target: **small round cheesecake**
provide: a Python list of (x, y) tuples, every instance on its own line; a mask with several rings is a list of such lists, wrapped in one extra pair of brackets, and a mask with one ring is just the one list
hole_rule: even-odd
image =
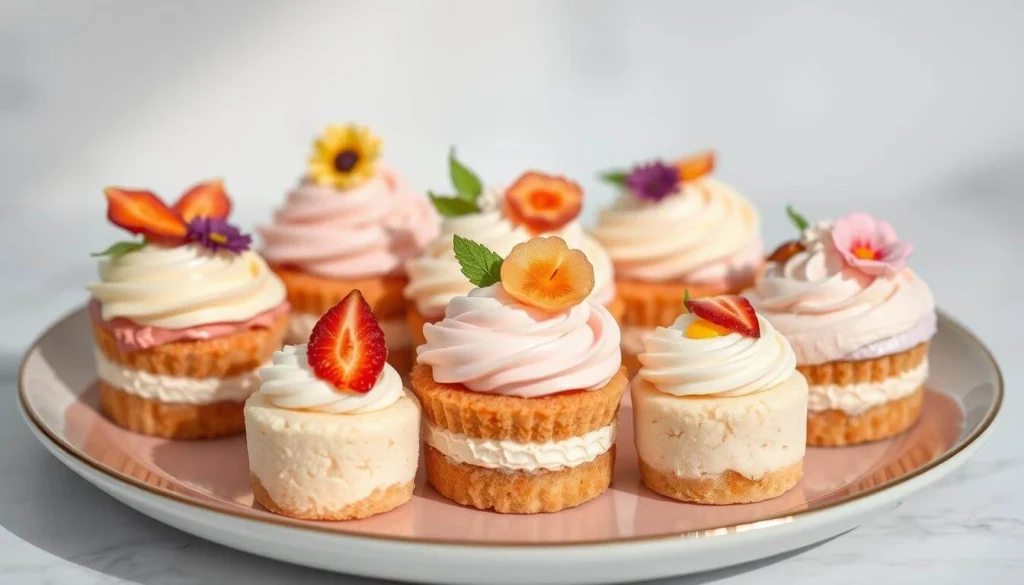
[(260, 393), (253, 394), (246, 403), (244, 410), (249, 462), (255, 497), (263, 506), (276, 513), (302, 519), (339, 520), (363, 518), (390, 510), (410, 500), (419, 456), (419, 407), (414, 397), (406, 391), (395, 403), (381, 410), (352, 414), (339, 414), (285, 409), (274, 406)]

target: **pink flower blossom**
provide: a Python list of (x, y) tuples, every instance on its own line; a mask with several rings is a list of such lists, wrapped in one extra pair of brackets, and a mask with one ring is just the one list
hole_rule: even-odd
[(831, 233), (832, 241), (848, 266), (865, 274), (875, 276), (896, 274), (904, 268), (913, 248), (910, 244), (898, 240), (896, 233), (891, 224), (862, 212), (856, 212), (835, 220)]

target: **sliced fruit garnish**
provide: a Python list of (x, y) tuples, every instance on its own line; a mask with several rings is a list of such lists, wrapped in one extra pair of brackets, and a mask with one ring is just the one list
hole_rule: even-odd
[(343, 300), (328, 311), (315, 325), (312, 331), (307, 348), (308, 363), (317, 377), (331, 384), (337, 389), (366, 394), (373, 388), (382, 372), (388, 355), (385, 337), (377, 319), (359, 290), (353, 290)]
[(564, 240), (558, 237), (535, 238), (515, 246), (501, 265), (501, 283), (506, 292), (521, 302), (546, 311), (556, 312), (578, 304), (588, 297), (595, 285), (593, 267), (581, 250), (570, 249)]
[(578, 184), (565, 178), (553, 176), (531, 171), (520, 176), (506, 191), (506, 205), (508, 213), (513, 222), (524, 225), (533, 233), (537, 234), (558, 229), (577, 217), (582, 207), (582, 191)]
[(709, 150), (697, 154), (686, 157), (677, 162), (678, 173), (681, 181), (689, 181), (694, 180), (711, 173), (714, 169), (716, 160), (714, 151)]
[(806, 250), (804, 244), (796, 240), (791, 240), (783, 243), (774, 250), (767, 258), (767, 262), (784, 263), (793, 256)]
[(685, 330), (684, 334), (687, 338), (694, 339), (705, 339), (718, 337), (726, 335), (732, 332), (724, 327), (715, 324), (700, 318), (691, 322), (689, 326)]
[(691, 299), (686, 303), (688, 309), (696, 316), (715, 325), (722, 327), (729, 331), (739, 333), (745, 336), (756, 338), (760, 338), (760, 329), (757, 317), (753, 307), (746, 298), (734, 295), (723, 295), (714, 297)]
[(187, 236), (188, 229), (186, 222), (150, 191), (121, 189), (116, 187), (109, 187), (103, 190), (108, 202), (108, 219), (116, 225), (132, 233), (144, 235), (147, 240), (166, 243), (182, 242)]
[(215, 179), (195, 185), (185, 192), (172, 208), (187, 223), (198, 217), (207, 217), (213, 219), (225, 219), (231, 212), (231, 203), (224, 189), (222, 179)]

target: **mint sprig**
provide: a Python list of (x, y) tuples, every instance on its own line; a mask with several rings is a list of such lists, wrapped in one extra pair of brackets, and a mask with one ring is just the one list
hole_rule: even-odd
[(455, 148), (451, 147), (448, 158), (450, 179), (455, 195), (443, 196), (428, 191), (430, 199), (438, 213), (446, 217), (455, 217), (480, 212), (478, 200), (483, 191), (483, 186), (479, 177), (471, 170), (460, 162), (455, 155)]
[(625, 171), (617, 170), (609, 171), (603, 173), (598, 177), (605, 182), (623, 188), (627, 186), (627, 180), (629, 173)]
[(801, 232), (805, 231), (810, 225), (808, 220), (802, 215), (795, 211), (792, 205), (787, 205), (786, 209), (786, 213), (792, 224)]
[(90, 254), (93, 257), (117, 257), (139, 250), (145, 246), (147, 242), (143, 241), (121, 241), (113, 244), (103, 251)]
[(455, 255), (460, 265), (462, 272), (474, 286), (481, 288), (493, 285), (501, 280), (501, 268), (503, 260), (499, 255), (483, 245), (455, 234), (453, 238), (453, 246)]

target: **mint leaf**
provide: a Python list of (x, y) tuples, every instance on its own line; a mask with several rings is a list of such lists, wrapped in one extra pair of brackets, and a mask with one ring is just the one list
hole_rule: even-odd
[(122, 241), (113, 244), (105, 250), (101, 252), (92, 253), (91, 257), (101, 257), (106, 256), (117, 257), (132, 252), (136, 251), (142, 248), (146, 245), (146, 241)]
[(478, 212), (479, 210), (475, 202), (467, 201), (457, 197), (441, 197), (431, 192), (427, 192), (431, 201), (435, 208), (442, 216), (449, 217), (456, 217)]
[(501, 280), (501, 268), (503, 260), (500, 256), (483, 245), (468, 239), (463, 238), (456, 234), (453, 238), (453, 245), (456, 258), (460, 264), (462, 272), (474, 286), (482, 288), (493, 285)]
[(603, 173), (599, 176), (601, 180), (616, 186), (622, 187), (626, 187), (626, 181), (629, 174), (625, 171), (610, 171)]
[(787, 215), (795, 227), (801, 232), (807, 229), (810, 225), (807, 219), (793, 209), (792, 205), (787, 205), (786, 210)]
[(483, 191), (482, 183), (477, 175), (458, 161), (455, 155), (455, 149), (453, 145), (449, 152), (449, 160), (450, 178), (458, 198), (471, 203), (475, 204), (477, 199)]

